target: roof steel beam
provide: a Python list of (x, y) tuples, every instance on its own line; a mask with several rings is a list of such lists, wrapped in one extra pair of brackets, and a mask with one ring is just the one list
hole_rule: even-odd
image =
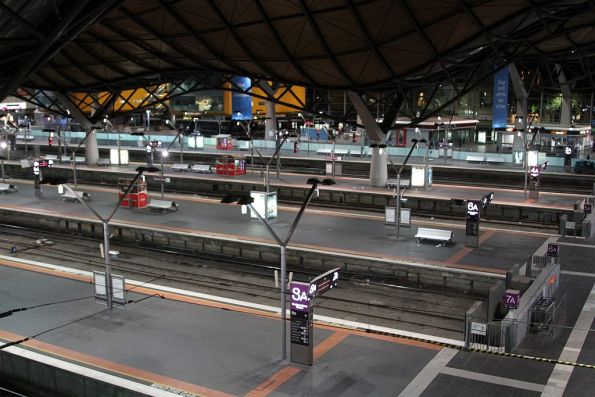
[(245, 53), (252, 61), (256, 65), (264, 72), (264, 76), (268, 78), (272, 78), (276, 80), (282, 80), (281, 76), (280, 76), (269, 68), (262, 62), (254, 56), (244, 41), (240, 36), (233, 25), (229, 21), (214, 2), (213, 0), (207, 0), (212, 10), (217, 14), (218, 18), (222, 21), (234, 38), (236, 42), (242, 49)]
[(319, 41), (324, 48), (327, 55), (343, 79), (347, 82), (349, 86), (353, 86), (354, 83), (350, 76), (349, 76), (333, 54), (319, 27), (314, 18), (312, 13), (307, 4), (305, 0), (300, 0), (301, 5), (305, 15), (311, 27), (315, 33)]

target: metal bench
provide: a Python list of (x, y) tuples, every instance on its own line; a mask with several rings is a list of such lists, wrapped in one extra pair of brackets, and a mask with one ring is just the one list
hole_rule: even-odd
[(192, 172), (203, 173), (210, 173), (212, 172), (211, 167), (210, 165), (200, 164), (193, 164), (190, 168), (190, 169)]
[[(409, 188), (410, 186), (410, 179), (401, 179), (400, 182), (400, 188)], [(397, 179), (388, 179), (387, 182), (387, 188), (393, 188), (397, 187)]]
[(484, 156), (474, 155), (467, 155), (466, 158), (466, 160), (468, 163), (475, 162), (483, 163), (485, 160)]
[(452, 243), (453, 236), (453, 232), (448, 230), (437, 229), (427, 228), (423, 228), (419, 227), (417, 233), (415, 236), (418, 240), (419, 244), (423, 239), (440, 241), (446, 244)]
[(44, 156), (43, 154), (43, 159), (48, 160), (56, 161), (58, 160), (58, 156), (57, 155), (49, 154), (45, 154)]
[(99, 158), (96, 163), (97, 166), (110, 166), (111, 164), (111, 163), (110, 159), (104, 158)]
[(86, 201), (90, 201), (91, 197), (89, 193), (82, 191), (76, 191), (72, 192), (67, 190), (65, 190), (63, 195), (62, 196), (63, 200), (66, 201), (74, 201), (78, 202), (78, 200), (77, 196), (82, 198), (82, 199)]
[(322, 155), (330, 155), (331, 153), (331, 149), (323, 148), (317, 149), (317, 154)]
[(3, 195), (6, 192), (12, 193), (18, 191), (17, 187), (15, 185), (4, 183), (0, 183), (0, 191)]
[(190, 165), (185, 163), (174, 163), (172, 166), (172, 170), (175, 171), (187, 171), (190, 169)]
[(16, 137), (17, 140), (27, 141), (31, 141), (35, 139), (35, 137), (31, 135), (28, 135), (26, 136), (22, 134), (17, 134)]
[(504, 163), (504, 159), (502, 157), (498, 156), (488, 156), (490, 155), (486, 156), (486, 162), (489, 164), (496, 164), (500, 165), (500, 164)]
[(176, 211), (178, 210), (178, 206), (176, 202), (169, 200), (168, 200), (151, 199), (151, 200), (147, 206), (148, 209), (154, 211), (159, 211), (165, 213), (169, 212), (170, 211)]

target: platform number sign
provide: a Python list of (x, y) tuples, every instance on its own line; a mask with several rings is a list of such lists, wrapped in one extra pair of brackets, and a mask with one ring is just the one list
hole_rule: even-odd
[(549, 242), (547, 249), (547, 251), (546, 256), (551, 257), (558, 257), (559, 253), (559, 248), (560, 248), (558, 244), (550, 243)]
[(295, 311), (309, 311), (311, 298), (309, 294), (309, 285), (304, 283), (293, 282), (290, 287), (291, 289), (291, 309)]
[(592, 204), (588, 203), (585, 203), (583, 209), (585, 214), (591, 214), (592, 212)]
[(538, 178), (539, 178), (541, 171), (539, 166), (531, 166), (530, 169), (530, 176), (535, 179)]
[(508, 289), (505, 292), (503, 299), (504, 306), (510, 309), (517, 309), (519, 305), (520, 299), (520, 292), (521, 291)]
[(467, 217), (470, 218), (479, 218), (479, 214), (480, 202), (475, 200), (471, 200), (467, 201)]
[(479, 236), (479, 228), (480, 210), (481, 202), (478, 200), (468, 200), (466, 206), (466, 236)]
[(340, 268), (336, 268), (320, 275), (312, 280), (309, 285), (308, 295), (312, 298), (323, 294), (329, 290), (337, 285), (339, 278), (339, 272)]

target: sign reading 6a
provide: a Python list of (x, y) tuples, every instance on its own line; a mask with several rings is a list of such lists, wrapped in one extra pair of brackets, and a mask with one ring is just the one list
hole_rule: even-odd
[(468, 201), (467, 204), (467, 214), (471, 216), (476, 216), (479, 212), (479, 207), (477, 201)]

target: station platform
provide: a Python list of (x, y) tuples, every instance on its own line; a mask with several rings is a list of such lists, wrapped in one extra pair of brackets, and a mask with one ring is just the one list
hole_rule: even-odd
[[(515, 264), (521, 263), (550, 237), (552, 233), (517, 230), (510, 228), (480, 227), (480, 248), (467, 248), (464, 243), (464, 218), (459, 222), (450, 222), (426, 220), (413, 220), (411, 227), (401, 227), (399, 240), (395, 240), (395, 227), (385, 225), (384, 215), (340, 210), (323, 210), (310, 207), (302, 218), (288, 246), (289, 249), (339, 254), (357, 258), (370, 258), (437, 269), (452, 269), (459, 272), (481, 273), (500, 278)], [(231, 241), (247, 242), (275, 247), (275, 241), (259, 221), (241, 213), (241, 206), (219, 204), (220, 199), (205, 197), (174, 194), (165, 194), (164, 199), (174, 201), (179, 205), (176, 212), (164, 213), (140, 209), (122, 208), (116, 212), (112, 224), (119, 227), (127, 225), (145, 230), (204, 236)], [(31, 181), (14, 181), (19, 189), (17, 193), (5, 194), (0, 198), (0, 210), (54, 217), (61, 219), (80, 219), (93, 222), (97, 219), (86, 207), (77, 202), (65, 201), (57, 192), (57, 187), (44, 185), (42, 197), (36, 197)], [(90, 203), (98, 213), (107, 216), (118, 202), (117, 189), (104, 187), (78, 185), (78, 190), (90, 193)], [(454, 234), (454, 243), (446, 245), (430, 241), (419, 241), (414, 237), (419, 226), (451, 230)], [(278, 209), (278, 217), (272, 221), (273, 228), (279, 236), (286, 236), (299, 208), (280, 205)], [(339, 189), (353, 189), (353, 186), (339, 184), (330, 188)], [(148, 200), (161, 198), (160, 193), (150, 192)], [(559, 206), (558, 195), (551, 194), (555, 204), (543, 204)], [(519, 192), (509, 192), (511, 198), (518, 197)], [(303, 178), (295, 177), (295, 183)], [(328, 186), (320, 186), (321, 192)], [(478, 198), (482, 197), (479, 192), (475, 192)], [(571, 207), (571, 199), (566, 206)]]
[(591, 395), (594, 366), (576, 367), (530, 358), (535, 356), (564, 361), (571, 352), (580, 363), (591, 363), (595, 353), (593, 332), (582, 332), (584, 323), (589, 327), (595, 315), (590, 308), (595, 298), (595, 269), (585, 269), (595, 247), (592, 240), (578, 244), (561, 238), (562, 263), (571, 263), (569, 253), (584, 258), (572, 262), (574, 267), (564, 268), (561, 288), (569, 292), (559, 309), (565, 310), (552, 337), (530, 335), (518, 352), (523, 356), (516, 358), (462, 350), (453, 344), (400, 338), (387, 329), (382, 333), (366, 332), (353, 323), (343, 322), (344, 327), (316, 324), (314, 331), (314, 365), (310, 367), (281, 360), (278, 342), (277, 308), (227, 300), (127, 279), (129, 303), (125, 307), (109, 310), (95, 302), (88, 272), (0, 255), (0, 312), (17, 308), (28, 309), (0, 319), (0, 344), (22, 341), (0, 351), (0, 367), (19, 379), (36, 375), (46, 382), (43, 386), (57, 390), (63, 395), (194, 396), (430, 396), (488, 395), (492, 396)]

